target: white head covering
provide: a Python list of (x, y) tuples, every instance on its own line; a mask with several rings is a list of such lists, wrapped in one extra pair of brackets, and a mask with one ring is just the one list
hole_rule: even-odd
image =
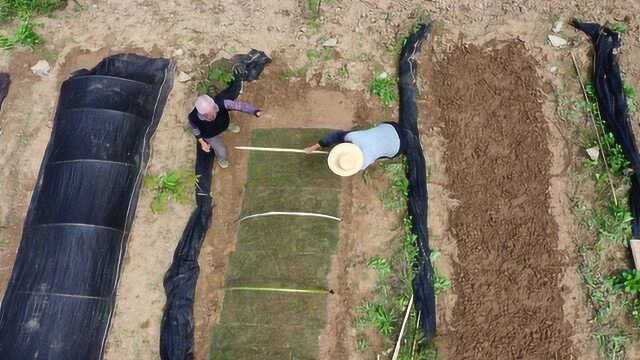
[(341, 143), (333, 148), (330, 152), (327, 161), (331, 171), (340, 176), (350, 176), (355, 174), (362, 168), (364, 161), (364, 156), (362, 150), (357, 145), (350, 143)]
[(195, 107), (198, 113), (202, 115), (212, 111), (215, 115), (219, 110), (219, 109), (217, 105), (211, 97), (207, 95), (202, 95), (197, 98), (197, 99), (195, 103)]

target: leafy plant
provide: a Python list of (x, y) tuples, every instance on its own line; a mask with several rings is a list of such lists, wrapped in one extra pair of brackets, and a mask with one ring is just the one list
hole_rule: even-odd
[(385, 107), (389, 107), (398, 100), (398, 92), (397, 87), (396, 80), (390, 76), (387, 72), (382, 72), (374, 76), (373, 80), (369, 83), (369, 90), (371, 94), (379, 98), (381, 104)]
[(627, 30), (627, 25), (624, 23), (616, 23), (611, 25), (611, 30), (620, 33), (625, 33)]
[(308, 60), (312, 61), (312, 62), (320, 60), (321, 61), (328, 61), (334, 58), (334, 50), (330, 48), (324, 48), (324, 47), (320, 49), (308, 49), (306, 53)]
[(222, 89), (228, 86), (234, 79), (234, 75), (230, 69), (219, 66), (213, 65), (209, 65), (205, 71), (204, 78), (196, 83), (196, 92), (201, 95), (206, 94), (213, 92), (212, 86), (216, 86)]
[(145, 185), (155, 192), (155, 194), (151, 204), (151, 208), (154, 213), (159, 213), (166, 210), (169, 200), (173, 200), (184, 203), (189, 198), (189, 194), (197, 183), (197, 176), (191, 172), (181, 171), (170, 171), (158, 176), (149, 176), (145, 178)]
[(369, 260), (368, 265), (368, 266), (377, 271), (380, 277), (384, 278), (390, 274), (392, 269), (391, 268), (390, 264), (383, 258), (379, 256), (374, 256)]
[(364, 338), (361, 338), (357, 339), (357, 348), (356, 348), (358, 352), (364, 352), (369, 346), (369, 345), (368, 341)]
[(364, 306), (359, 307), (359, 311), (363, 314), (363, 319), (368, 323), (373, 325), (382, 335), (387, 336), (392, 336), (394, 329), (394, 324), (397, 319), (394, 313), (386, 310), (382, 304), (372, 304), (368, 303)]
[(614, 334), (605, 333), (599, 331), (593, 335), (597, 342), (600, 353), (608, 360), (622, 360), (624, 357), (624, 348), (625, 344), (628, 340), (628, 336), (622, 333)]
[(49, 14), (58, 9), (65, 7), (68, 1), (64, 0), (0, 0), (0, 21), (5, 23), (17, 18), (21, 21), (13, 36), (0, 36), (0, 48), (5, 49), (10, 49), (18, 45), (34, 48), (43, 42), (42, 38), (34, 31), (34, 25), (32, 21), (33, 16), (44, 14)]
[(640, 272), (634, 269), (630, 270), (626, 270), (622, 272), (616, 276), (612, 278), (612, 283), (615, 288), (626, 292), (634, 295), (640, 293)]

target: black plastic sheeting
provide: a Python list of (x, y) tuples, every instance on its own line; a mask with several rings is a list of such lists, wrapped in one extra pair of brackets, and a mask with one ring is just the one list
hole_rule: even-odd
[(2, 107), (2, 105), (8, 93), (10, 84), (11, 83), (10, 79), (10, 75), (6, 73), (0, 73), (0, 110)]
[(82, 360), (101, 359), (115, 303), (116, 290), (127, 241), (136, 208), (139, 190), (149, 156), (149, 143), (160, 119), (173, 82), (174, 64), (167, 59), (151, 59), (129, 53), (106, 58), (93, 69), (78, 71), (62, 84), (51, 137), (47, 146), (27, 215), (12, 275), (0, 309), (0, 359), (21, 359)]
[(632, 228), (632, 236), (637, 239), (640, 235), (640, 155), (635, 141), (628, 111), (627, 99), (624, 90), (624, 83), (621, 77), (617, 54), (617, 50), (621, 44), (620, 34), (612, 30), (595, 23), (583, 23), (574, 19), (573, 26), (589, 35), (594, 44), (595, 50), (593, 69), (593, 77), (600, 113), (606, 127), (614, 136), (617, 143), (621, 145), (626, 158), (634, 172), (630, 175), (631, 185), (629, 197), (629, 204), (633, 215)]
[(427, 198), (427, 171), (417, 123), (417, 110), (416, 97), (417, 91), (416, 80), (417, 66), (416, 59), (420, 53), (422, 42), (430, 33), (431, 24), (420, 24), (415, 32), (410, 35), (401, 51), (399, 67), (399, 77), (400, 111), (399, 122), (405, 132), (404, 136), (407, 140), (406, 158), (407, 162), (407, 171), (406, 175), (409, 183), (408, 192), (408, 213), (412, 220), (412, 231), (417, 237), (418, 254), (413, 282), (413, 289), (416, 308), (420, 315), (420, 324), (426, 339), (430, 340), (435, 334), (436, 326), (435, 294), (433, 284), (433, 271), (430, 256), (431, 251), (428, 244), (427, 213), (428, 209)]
[[(212, 168), (215, 154), (203, 152), (196, 141), (196, 159), (195, 170), (198, 177), (198, 183), (195, 190), (196, 202), (196, 207), (192, 213), (174, 253), (173, 261), (164, 278), (164, 286), (167, 299), (161, 324), (160, 350), (161, 360), (189, 360), (194, 358), (194, 331), (193, 308), (195, 297), (195, 292), (199, 271), (198, 256), (211, 221), (213, 200), (211, 194)], [(236, 99), (241, 93), (243, 81), (257, 80), (264, 67), (272, 61), (265, 53), (253, 49), (248, 54), (240, 55), (233, 57), (234, 81), (224, 90), (214, 97), (225, 99)]]

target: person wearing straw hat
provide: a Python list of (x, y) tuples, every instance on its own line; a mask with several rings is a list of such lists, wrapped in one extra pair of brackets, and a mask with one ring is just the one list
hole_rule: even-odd
[(355, 174), (359, 171), (365, 169), (377, 160), (383, 158), (393, 158), (403, 153), (406, 147), (402, 129), (397, 123), (391, 122), (385, 122), (367, 130), (336, 131), (329, 134), (319, 141), (318, 143), (305, 148), (305, 152), (310, 153), (321, 148), (333, 147), (329, 153), (327, 161), (331, 171), (340, 176), (350, 176)]
[(257, 117), (261, 117), (261, 110), (248, 103), (235, 100), (212, 98), (207, 95), (202, 95), (197, 98), (193, 109), (188, 117), (192, 132), (198, 141), (203, 151), (208, 153), (213, 149), (221, 168), (226, 168), (230, 165), (227, 156), (227, 148), (222, 139), (222, 133), (228, 129), (232, 132), (236, 133), (240, 131), (238, 125), (230, 126), (229, 110), (239, 111), (245, 113), (252, 114)]

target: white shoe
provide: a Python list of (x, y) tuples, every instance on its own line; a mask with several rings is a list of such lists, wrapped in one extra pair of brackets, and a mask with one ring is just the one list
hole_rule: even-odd
[(228, 128), (231, 133), (239, 133), (241, 129), (240, 129), (239, 125), (238, 125), (234, 123), (230, 123), (229, 127)]
[(229, 167), (230, 164), (228, 160), (223, 159), (219, 159), (218, 162), (219, 166), (224, 169)]

